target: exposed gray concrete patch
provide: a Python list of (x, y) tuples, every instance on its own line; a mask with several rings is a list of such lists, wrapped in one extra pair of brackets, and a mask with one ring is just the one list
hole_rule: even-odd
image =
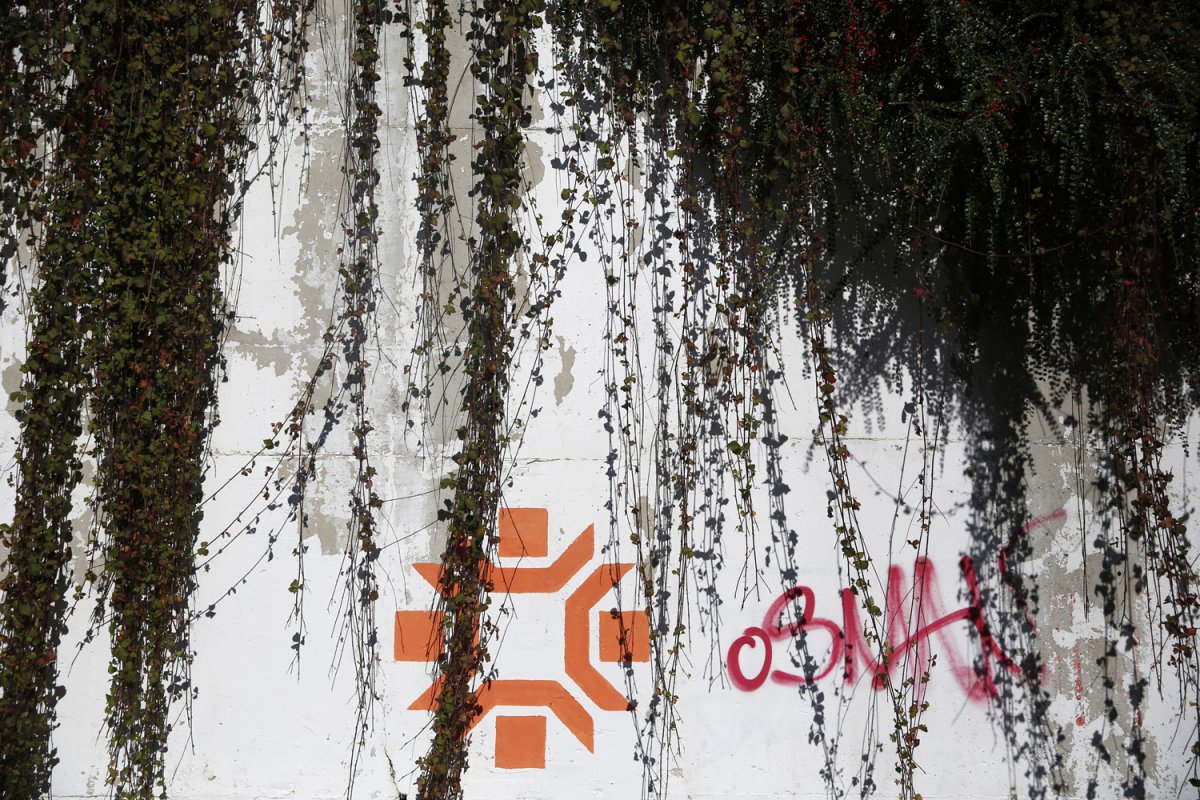
[[(337, 263), (338, 257), (334, 231), (338, 230), (337, 207), (344, 180), (339, 167), (344, 135), (340, 129), (312, 137), (305, 192), (294, 215), (293, 224), (280, 231), (283, 237), (295, 235), (299, 246), (294, 291), (302, 307), (301, 324), (289, 334), (294, 341), (309, 343), (320, 341), (331, 318), (331, 304), (335, 288), (330, 266)], [(305, 375), (315, 368), (317, 351), (305, 347), (307, 363), (303, 365)]]
[(273, 369), (277, 377), (284, 377), (290, 366), (294, 349), (279, 341), (270, 340), (260, 332), (248, 331), (234, 327), (229, 330), (228, 341), (235, 346), (236, 350), (249, 356), (259, 368)]
[[(1103, 555), (1092, 545), (1100, 522), (1087, 503), (1079, 503), (1076, 493), (1094, 494), (1096, 477), (1091, 459), (1083, 459), (1084, 473), (1078, 474), (1075, 447), (1054, 432), (1044, 431), (1050, 439), (1032, 443), (1029, 485), (1031, 510), (1036, 515), (1064, 507), (1068, 513), (1067, 522), (1053, 522), (1030, 534), (1040, 596), (1038, 643), (1046, 665), (1046, 683), (1043, 687), (1049, 697), (1069, 701), (1059, 709), (1070, 709), (1055, 720), (1066, 729), (1103, 730), (1101, 744), (1111, 754), (1124, 754), (1135, 731), (1122, 727), (1135, 719), (1128, 682), (1134, 676), (1148, 677), (1153, 657), (1143, 645), (1111, 655), (1107, 647), (1115, 634), (1105, 629), (1102, 609), (1092, 595), (1103, 566)], [(1057, 745), (1062, 756), (1067, 785), (1082, 793), (1098, 764), (1098, 753), (1086, 738), (1069, 734)], [(1117, 597), (1118, 607), (1128, 607), (1128, 617), (1137, 628), (1136, 642), (1145, 642), (1149, 633), (1144, 626), (1150, 624), (1145, 595)], [(1159, 740), (1153, 735), (1143, 736), (1144, 769), (1152, 785), (1157, 778)], [(1110, 677), (1117, 681), (1111, 693), (1118, 720), (1105, 725), (1105, 681)], [(1081, 524), (1079, 514), (1087, 515)]]
[(573, 388), (574, 384), (574, 378), (572, 373), (577, 353), (574, 347), (566, 347), (563, 337), (557, 335), (558, 351), (561, 363), (561, 370), (554, 380), (554, 388), (556, 405), (560, 405)]
[(342, 467), (345, 459), (333, 459), (320, 461), (314, 482), (309, 485), (304, 505), (305, 523), (303, 538), (317, 537), (322, 555), (336, 555), (343, 552), (348, 536), (347, 524), (349, 511), (344, 505), (349, 495), (349, 481), (341, 475), (335, 476), (331, 474), (331, 468)]
[(90, 460), (84, 460), (81, 466), (81, 479), (79, 487), (73, 495), (73, 510), (71, 522), (73, 535), (70, 546), (74, 581), (77, 586), (83, 584), (88, 567), (88, 545), (96, 522), (94, 508), (89, 496), (93, 490), (96, 471), (95, 463)]
[(7, 402), (7, 410), (10, 414), (18, 410), (20, 406), (11, 399), (13, 393), (19, 390), (22, 382), (21, 362), (13, 361), (0, 372), (0, 384), (6, 396)]
[(318, 539), (322, 555), (336, 555), (342, 552), (342, 543), (346, 537), (346, 520), (338, 515), (325, 513), (322, 509), (322, 496), (327, 492), (317, 491), (317, 497), (310, 497), (305, 509), (307, 524), (304, 530), (303, 538), (308, 539), (315, 535)]
[[(637, 505), (630, 508), (634, 515), (634, 522), (638, 535), (642, 542), (650, 542), (654, 535), (654, 517), (650, 499), (648, 495), (643, 494), (638, 496)], [(655, 570), (651, 559), (644, 559), (639, 566), (642, 591), (649, 592), (655, 584)]]
[(535, 187), (541, 183), (545, 175), (545, 162), (543, 148), (531, 137), (527, 137), (525, 144), (525, 161), (524, 176), (527, 183), (527, 190)]
[(529, 293), (530, 287), (529, 273), (525, 261), (519, 253), (514, 260), (515, 266), (513, 273), (514, 305), (516, 310), (515, 315), (522, 316), (527, 313), (531, 305)]
[(623, 258), (627, 261), (632, 258), (636, 258), (638, 253), (642, 251), (643, 231), (642, 225), (636, 220), (631, 220), (634, 224), (626, 228), (626, 239)]
[[(300, 529), (302, 541), (309, 542), (315, 536), (319, 542), (321, 555), (336, 555), (342, 553), (347, 537), (348, 508), (341, 505), (349, 496), (348, 479), (343, 479), (339, 467), (347, 463), (347, 459), (334, 457), (318, 458), (316, 474), (311, 476), (304, 492), (303, 508), (303, 524)], [(295, 473), (295, 462), (291, 459), (285, 459), (276, 466), (272, 481), (278, 481), (290, 492)], [(293, 535), (298, 522), (291, 521)]]
[(626, 169), (622, 172), (622, 176), (635, 190), (640, 191), (644, 190), (643, 179), (643, 172), (639, 162), (631, 157), (626, 162)]

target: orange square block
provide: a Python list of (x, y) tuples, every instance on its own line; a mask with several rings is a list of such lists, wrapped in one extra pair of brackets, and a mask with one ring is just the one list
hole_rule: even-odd
[(498, 529), (499, 536), (498, 555), (503, 558), (514, 557), (527, 557), (540, 558), (548, 555), (548, 511), (544, 508), (509, 508), (500, 510), (498, 518)]
[(495, 762), (498, 769), (544, 769), (546, 761), (546, 745), (547, 719), (543, 716), (496, 716)]
[(600, 642), (600, 661), (608, 663), (634, 661), (639, 662), (648, 662), (650, 657), (649, 632), (649, 621), (645, 611), (628, 611), (619, 613), (601, 612), (599, 628)]
[(394, 660), (402, 661), (433, 662), (440, 657), (442, 650), (441, 624), (442, 612), (418, 611), (396, 611), (395, 619)]

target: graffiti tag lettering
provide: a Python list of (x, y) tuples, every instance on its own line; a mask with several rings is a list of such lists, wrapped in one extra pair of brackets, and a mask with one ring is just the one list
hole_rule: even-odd
[[(904, 568), (893, 564), (888, 570), (884, 635), (886, 655), (877, 659), (865, 633), (857, 596), (848, 588), (840, 590), (840, 621), (818, 616), (813, 588), (800, 584), (781, 593), (768, 608), (761, 626), (748, 627), (728, 648), (726, 663), (734, 687), (751, 693), (769, 682), (796, 686), (826, 679), (840, 666), (843, 680), (851, 685), (868, 676), (873, 689), (882, 690), (903, 671), (917, 682), (932, 668), (931, 637), (939, 639), (939, 656), (948, 662), (949, 671), (968, 700), (982, 700), (996, 695), (995, 671), (997, 667), (1018, 675), (1021, 669), (1001, 648), (988, 626), (973, 559), (963, 555), (958, 565), (969, 595), (965, 606), (947, 612), (938, 586), (935, 567), (926, 557), (915, 559), (912, 586), (908, 588)], [(803, 637), (806, 643), (828, 637), (828, 658), (822, 663), (809, 663), (802, 674), (776, 667), (775, 644)], [(977, 633), (983, 659), (978, 667), (962, 653), (950, 626), (964, 622)], [(1028, 523), (1019, 536), (1048, 521), (1066, 516), (1062, 509)], [(746, 650), (761, 650), (758, 670), (744, 668)], [(1011, 541), (1001, 558), (1000, 569), (1008, 584), (1004, 555), (1011, 549)]]

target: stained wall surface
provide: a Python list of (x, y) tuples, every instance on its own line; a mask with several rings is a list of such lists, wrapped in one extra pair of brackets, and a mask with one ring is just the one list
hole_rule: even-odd
[[(355, 665), (341, 645), (344, 602), (339, 583), (353, 474), (349, 432), (336, 430), (305, 504), (304, 531), (271, 487), (296, 466), (260, 449), (312, 375), (337, 299), (337, 210), (343, 205), (340, 24), (329, 11), (320, 25), (323, 44), (312, 53), (308, 144), (297, 138), (251, 193), (237, 241), (243, 256), (226, 289), (236, 308), (209, 470), (201, 580), (195, 625), (194, 700), (179, 714), (169, 759), (170, 795), (181, 800), (343, 797), (352, 771)], [(484, 712), (472, 734), (465, 795), (505, 800), (635, 798), (645, 791), (636, 724), (654, 705), (648, 632), (628, 530), (612, 537), (608, 468), (611, 443), (598, 412), (605, 400), (605, 279), (596, 259), (575, 258), (560, 285), (551, 345), (521, 415), (538, 411), (519, 432), (500, 525), (492, 680), (480, 695)], [(678, 728), (665, 751), (648, 741), (672, 798), (827, 798), (830, 784), (853, 797), (872, 779), (879, 797), (895, 796), (889, 700), (877, 687), (864, 633), (871, 621), (851, 594), (826, 509), (828, 475), (810, 434), (816, 423), (800, 334), (785, 321), (781, 361), (794, 372), (795, 396), (780, 404), (788, 508), (812, 662), (807, 676), (790, 630), (782, 629), (779, 551), (764, 524), (753, 542), (729, 533), (721, 544), (718, 615), (692, 614), (676, 681)], [(919, 458), (903, 409), (912, 392), (896, 385), (878, 407), (860, 411), (848, 441), (877, 581), (890, 604), (880, 623), (907, 663), (893, 674), (927, 681), (916, 785), (924, 798), (1005, 798), (1025, 786), (1024, 763), (1001, 731), (997, 676), (1020, 657), (981, 637), (979, 621), (994, 613), (976, 589), (966, 530), (970, 492), (966, 443), (951, 431), (927, 483), (918, 482)], [(382, 497), (377, 701), (355, 778), (356, 797), (393, 798), (412, 793), (417, 760), (428, 746), (433, 586), (441, 544), (439, 483), (453, 449), (454, 409), (432, 412), (427, 426), (407, 427), (404, 367), (412, 361), (416, 271), (415, 151), (411, 99), (399, 76), (401, 43), (387, 40), (382, 163), (382, 275), (371, 379), (377, 490)], [(1120, 772), (1098, 759), (1097, 741), (1120, 763), (1130, 740), (1144, 737), (1151, 797), (1175, 797), (1195, 710), (1180, 714), (1168, 679), (1137, 720), (1105, 721), (1102, 703), (1104, 624), (1082, 576), (1099, 565), (1084, 551), (1088, 477), (1077, 473), (1073, 448), (1049, 427), (1035, 437), (1029, 526), (1034, 559), (1024, 568), (1041, 590), (1037, 624), (1049, 718), (1060, 731), (1064, 776), (1078, 798), (1094, 779), (1100, 797), (1112, 796)], [(102, 726), (108, 660), (103, 636), (82, 645), (89, 607), (80, 602), (61, 658), (68, 692), (60, 708), (56, 798), (105, 796), (106, 757)], [(549, 218), (561, 193), (560, 177), (547, 167), (560, 139), (536, 119), (530, 132), (530, 188)], [(4, 321), (0, 369), (6, 394), (17, 388), (24, 330), (15, 317)], [(463, 78), (454, 119), (463, 155), (456, 178), (465, 192), (472, 141), (469, 78)], [(927, 558), (910, 547), (922, 491), (936, 497)], [(1171, 450), (1177, 485), (1188, 507), (1197, 457)], [(1135, 647), (1116, 683), (1150, 672), (1156, 654)], [(0, 423), (0, 465), (12, 469), (16, 427), (10, 412)], [(294, 607), (298, 549), (303, 549), (303, 620)], [(89, 517), (80, 491), (80, 567)], [(895, 612), (917, 600), (925, 607), (919, 621)], [(626, 654), (617, 641), (621, 627), (633, 634)], [(12, 488), (2, 486), (6, 515)]]

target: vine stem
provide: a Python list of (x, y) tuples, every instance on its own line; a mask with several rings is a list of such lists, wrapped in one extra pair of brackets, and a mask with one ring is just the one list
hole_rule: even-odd
[[(541, 23), (541, 0), (485, 0), (471, 10), (469, 38), (474, 44), (471, 72), (481, 91), (474, 116), (481, 131), (473, 166), (477, 235), (469, 241), (471, 285), (463, 303), (466, 331), (462, 368), (465, 379), (461, 404), (463, 422), (457, 430), (456, 468), (442, 483), (454, 493), (438, 517), (447, 524), (447, 539), (438, 580), (442, 609), (440, 624), (444, 643), (433, 700), (432, 743), (419, 765), (417, 800), (454, 800), (462, 795), (461, 776), (467, 765), (466, 741), (478, 711), (476, 687), (488, 657), (489, 624), (484, 620), (493, 585), (488, 563), (502, 492), (501, 482), (507, 450), (506, 406), (514, 342), (511, 330), (515, 307), (514, 260), (526, 241), (514, 217), (523, 206), (524, 133), (521, 126), (530, 79), (537, 69), (537, 52), (532, 49), (531, 34)], [(423, 207), (426, 230), (436, 229), (437, 202)], [(430, 188), (439, 186), (437, 173), (423, 176)], [(438, 153), (438, 141), (431, 141), (426, 158)], [(429, 95), (434, 102), (445, 94), (439, 92)], [(440, 70), (433, 80), (446, 80)]]

